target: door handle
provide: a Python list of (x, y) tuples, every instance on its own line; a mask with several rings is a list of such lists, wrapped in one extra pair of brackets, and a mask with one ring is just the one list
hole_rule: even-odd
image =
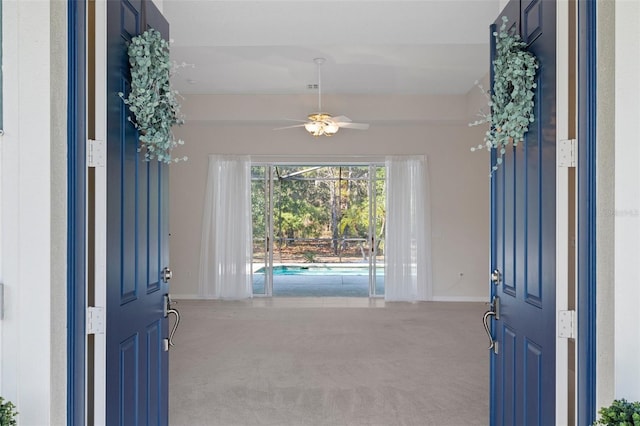
[(494, 270), (491, 274), (491, 281), (492, 281), (494, 285), (498, 285), (501, 283), (502, 279), (502, 275), (499, 269), (494, 269)]
[(169, 309), (167, 314), (174, 314), (176, 318), (168, 339), (168, 343), (170, 347), (175, 346), (173, 342), (173, 337), (177, 329), (180, 322), (180, 315), (177, 309)]
[(165, 283), (172, 279), (172, 271), (170, 268), (166, 267), (162, 269), (162, 279)]
[(496, 350), (496, 346), (497, 342), (493, 339), (493, 337), (489, 328), (488, 320), (490, 316), (494, 316), (497, 314), (496, 313), (490, 310), (483, 315), (483, 323), (484, 327), (489, 339), (490, 343), (488, 349), (492, 349)]
[(164, 313), (164, 317), (166, 318), (171, 314), (175, 315), (175, 321), (173, 326), (169, 334), (166, 344), (167, 348), (173, 346), (175, 346), (173, 342), (173, 338), (178, 327), (180, 322), (180, 315), (178, 310), (171, 306), (176, 303), (171, 300), (170, 295), (167, 294), (163, 297), (165, 298)]
[(493, 316), (495, 319), (499, 319), (500, 299), (496, 295), (490, 304), (490, 308), (483, 316), (483, 322), (484, 328), (486, 332), (490, 342), (488, 349), (492, 349), (495, 354), (498, 354), (498, 341), (494, 339), (491, 333), (489, 325), (489, 318)]

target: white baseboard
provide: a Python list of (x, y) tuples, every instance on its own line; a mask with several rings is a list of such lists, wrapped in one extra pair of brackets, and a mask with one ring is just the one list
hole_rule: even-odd
[(176, 300), (207, 300), (197, 294), (171, 294), (171, 299)]
[(484, 297), (458, 296), (433, 296), (432, 301), (441, 302), (489, 302), (489, 296)]

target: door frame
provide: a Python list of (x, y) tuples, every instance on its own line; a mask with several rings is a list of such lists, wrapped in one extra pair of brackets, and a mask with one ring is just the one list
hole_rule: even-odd
[[(592, 424), (596, 415), (596, 227), (596, 74), (597, 64), (596, 47), (597, 21), (595, 1), (575, 2), (575, 10), (571, 10), (568, 0), (558, 0), (558, 34), (568, 34), (570, 13), (576, 13), (575, 43), (576, 97), (575, 101), (577, 148), (575, 179), (575, 225), (576, 245), (572, 250), (568, 240), (557, 240), (557, 311), (567, 310), (569, 305), (567, 276), (571, 267), (575, 269), (575, 305), (577, 326), (575, 338), (576, 345), (574, 386), (575, 390), (574, 413), (569, 413), (567, 394), (569, 388), (567, 339), (557, 337), (556, 361), (556, 393), (557, 397), (556, 416), (557, 424), (563, 424), (570, 414), (576, 424)], [(557, 37), (558, 88), (558, 120), (557, 139), (569, 139), (568, 112), (559, 108), (569, 102), (569, 52), (568, 39)], [(568, 219), (569, 176), (566, 168), (558, 167), (557, 202), (558, 235), (566, 235), (572, 225)], [(567, 264), (567, 256), (571, 249), (575, 254), (575, 265)]]
[[(569, 196), (575, 190), (570, 175), (574, 173), (574, 168), (557, 165), (556, 170), (556, 319), (561, 311), (566, 311), (574, 304), (569, 301), (569, 283), (570, 269), (576, 266), (569, 263), (570, 253), (576, 253), (569, 240), (570, 227), (575, 225), (575, 218), (571, 217), (570, 203)], [(556, 34), (556, 106), (556, 141), (569, 140), (575, 129), (570, 129), (570, 105), (576, 102), (571, 96), (570, 86), (572, 82), (569, 76), (570, 70), (575, 68), (577, 64), (571, 62), (575, 60), (571, 55), (572, 49), (570, 37), (559, 37), (560, 33), (569, 35), (571, 30), (570, 20), (571, 8), (568, 0), (558, 0), (556, 4), (557, 11)], [(559, 321), (556, 321), (556, 424), (565, 424), (570, 417), (574, 419), (574, 413), (569, 413), (572, 406), (569, 401), (569, 389), (575, 385), (569, 382), (569, 339), (559, 337)], [(561, 151), (556, 150), (556, 163), (560, 164)]]
[[(107, 289), (107, 178), (106, 157), (107, 123), (107, 0), (93, 0), (93, 5), (89, 13), (95, 14), (88, 29), (93, 39), (88, 49), (94, 53), (88, 58), (93, 61), (93, 69), (89, 73), (89, 84), (93, 83), (93, 87), (89, 88), (90, 100), (93, 104), (88, 110), (93, 112), (93, 116), (88, 119), (94, 123), (89, 126), (93, 133), (88, 136), (97, 142), (96, 147), (101, 146), (105, 148), (104, 163), (94, 165), (92, 169), (92, 179), (87, 190), (93, 192), (90, 214), (93, 216), (88, 225), (93, 227), (87, 230), (92, 246), (86, 248), (93, 251), (91, 259), (92, 263), (87, 265), (88, 274), (92, 274), (87, 281), (88, 291), (92, 295), (86, 306), (104, 307), (104, 319), (106, 327)], [(105, 332), (96, 332), (92, 337), (91, 352), (87, 351), (86, 362), (92, 366), (87, 372), (91, 379), (87, 384), (87, 392), (93, 397), (87, 400), (87, 416), (91, 418), (95, 425), (106, 424), (106, 329)]]
[(596, 410), (596, 252), (596, 144), (597, 98), (596, 94), (597, 68), (596, 43), (597, 35), (597, 1), (577, 1), (577, 30), (578, 36), (577, 55), (578, 59), (577, 72), (578, 83), (577, 132), (578, 136), (577, 181), (577, 332), (577, 394), (576, 398), (577, 414), (577, 424), (590, 424), (595, 420)]
[[(68, 193), (67, 298), (67, 421), (68, 425), (83, 424), (85, 419), (86, 372), (85, 353), (86, 290), (85, 285), (86, 261), (85, 227), (86, 177), (86, 152), (85, 148), (86, 120), (86, 0), (68, 0), (68, 82), (67, 127), (68, 150), (67, 189)], [(578, 2), (578, 42), (579, 144), (582, 148), (578, 154), (578, 326), (578, 364), (585, 367), (578, 368), (578, 393), (577, 397), (578, 423), (589, 424), (595, 417), (595, 354), (596, 350), (595, 333), (596, 320), (595, 315), (595, 232), (595, 191), (596, 65), (596, 3), (592, 1)]]
[(86, 15), (87, 9), (86, 0), (67, 0), (68, 37), (67, 126), (68, 155), (67, 172), (67, 234), (67, 405), (67, 425), (84, 425), (86, 417), (85, 403), (86, 399), (86, 365), (85, 358), (86, 290), (85, 286), (86, 262), (86, 149), (86, 58)]

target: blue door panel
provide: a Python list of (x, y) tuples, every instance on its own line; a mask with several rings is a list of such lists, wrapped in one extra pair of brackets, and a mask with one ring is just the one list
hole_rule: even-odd
[[(147, 191), (147, 222), (148, 232), (146, 266), (148, 273), (145, 281), (147, 294), (148, 293), (160, 290), (161, 285), (160, 276), (162, 267), (160, 255), (161, 251), (161, 241), (160, 234), (162, 231), (161, 227), (162, 223), (160, 217), (161, 212), (160, 195), (157, 191)], [(162, 183), (158, 172), (159, 166), (156, 164), (148, 163), (147, 184), (150, 187), (157, 187), (162, 189)]]
[(148, 175), (147, 171), (149, 163), (141, 161), (135, 161), (136, 171), (135, 179), (136, 197), (137, 202), (136, 207), (136, 260), (136, 291), (144, 292), (149, 281), (148, 258), (148, 242), (149, 238), (148, 217), (148, 192), (152, 192), (152, 188), (148, 188)]
[(525, 404), (524, 409), (524, 420), (525, 424), (537, 425), (540, 424), (541, 415), (542, 369), (542, 349), (529, 339), (525, 339), (524, 346), (524, 400)]
[(513, 164), (514, 174), (513, 180), (514, 184), (514, 206), (513, 213), (515, 226), (514, 233), (515, 240), (513, 253), (515, 268), (515, 280), (514, 285), (516, 298), (521, 298), (524, 294), (526, 271), (528, 263), (527, 253), (526, 249), (527, 245), (526, 225), (527, 213), (525, 201), (527, 197), (526, 190), (526, 164), (524, 154), (525, 149), (523, 144), (519, 144), (514, 150)]
[[(543, 22), (543, 1), (539, 0), (532, 1), (523, 8), (523, 12), (522, 25), (523, 29), (522, 34), (522, 38), (525, 43), (530, 44), (539, 36), (542, 34)], [(551, 3), (552, 7), (555, 7), (555, 4)]]
[(168, 334), (168, 324), (163, 312), (164, 297), (168, 292), (168, 284), (161, 279), (161, 271), (168, 263), (168, 174), (164, 171), (169, 166), (156, 162), (145, 162), (143, 153), (138, 152), (138, 132), (128, 119), (130, 113), (117, 92), (128, 94), (130, 83), (127, 43), (144, 29), (152, 27), (168, 38), (168, 24), (151, 1), (116, 0), (107, 2), (107, 52), (108, 97), (107, 114), (107, 259), (107, 425), (166, 425), (168, 420), (168, 356), (164, 341)]
[(137, 333), (122, 342), (119, 347), (119, 367), (120, 401), (118, 409), (120, 424), (125, 425), (137, 425), (139, 420), (138, 411), (138, 403), (140, 391), (139, 382), (139, 365), (138, 360), (139, 356), (138, 337)]
[(152, 425), (160, 424), (163, 403), (161, 382), (162, 370), (162, 365), (161, 360), (163, 356), (162, 331), (162, 325), (159, 319), (148, 326), (146, 332), (147, 355), (146, 364), (146, 374), (147, 380), (146, 387), (148, 391), (146, 403), (146, 410), (147, 424)]
[(515, 424), (516, 414), (516, 398), (518, 390), (516, 385), (517, 347), (516, 331), (506, 326), (503, 329), (502, 350), (503, 354), (502, 373), (502, 395), (501, 393), (503, 410), (502, 415), (503, 420), (500, 424)]
[(503, 173), (504, 189), (502, 196), (502, 207), (504, 210), (504, 237), (502, 237), (504, 249), (504, 270), (502, 271), (504, 278), (503, 283), (504, 291), (512, 295), (516, 295), (516, 284), (517, 280), (516, 273), (516, 260), (515, 256), (516, 250), (515, 194), (514, 178), (516, 169), (516, 164), (514, 160), (515, 154), (513, 149), (507, 149), (504, 159), (503, 167), (499, 169)]
[(507, 16), (510, 30), (521, 35), (538, 59), (537, 88), (535, 95), (535, 118), (524, 141), (514, 148), (507, 149), (503, 163), (492, 177), (492, 229), (491, 268), (501, 270), (502, 282), (491, 286), (491, 295), (500, 298), (500, 317), (493, 322), (499, 350), (491, 355), (491, 425), (544, 425), (555, 424), (555, 166), (555, 1), (511, 0), (492, 28), (499, 28), (502, 23), (502, 16)]
[(125, 122), (122, 123), (125, 135), (121, 140), (120, 172), (121, 176), (121, 193), (122, 199), (120, 215), (122, 224), (121, 233), (121, 262), (122, 266), (121, 289), (121, 304), (125, 304), (136, 299), (137, 295), (137, 281), (136, 268), (138, 252), (136, 233), (137, 233), (137, 209), (138, 205), (136, 185), (137, 139), (133, 126)]
[[(541, 235), (541, 202), (542, 180), (541, 153), (539, 137), (539, 119), (540, 109), (538, 104), (535, 113), (535, 121), (531, 123), (529, 132), (525, 136), (524, 151), (526, 167), (526, 217), (527, 227), (526, 231), (527, 251), (532, 256), (527, 256), (527, 275), (525, 285), (525, 299), (528, 303), (541, 307), (542, 298), (542, 286), (540, 281), (542, 264), (540, 251), (542, 246)], [(537, 90), (536, 99), (540, 99), (540, 90)]]
[(117, 3), (120, 9), (121, 34), (125, 40), (129, 40), (136, 35), (140, 33), (140, 9), (141, 11), (140, 1), (122, 1)]
[[(503, 198), (492, 195), (493, 202), (492, 209), (492, 215), (494, 230), (491, 236), (500, 235), (505, 235), (506, 229), (505, 212)], [(501, 238), (492, 242), (492, 257), (494, 260), (493, 268), (502, 272), (503, 283), (505, 282), (506, 276), (505, 256), (506, 250), (505, 246), (506, 240), (505, 238)], [(505, 192), (505, 175), (502, 171), (494, 175), (493, 189), (492, 194), (498, 193), (503, 195)]]

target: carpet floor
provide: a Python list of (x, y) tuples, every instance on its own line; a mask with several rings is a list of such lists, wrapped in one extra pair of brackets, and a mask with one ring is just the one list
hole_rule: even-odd
[(178, 307), (182, 317), (170, 354), (170, 426), (316, 425), (320, 426), (365, 425), (434, 425), (438, 426), (487, 425), (489, 413), (489, 353), (481, 319), (485, 306), (481, 303), (392, 303), (364, 298), (274, 298), (240, 302), (222, 301), (179, 301)]

